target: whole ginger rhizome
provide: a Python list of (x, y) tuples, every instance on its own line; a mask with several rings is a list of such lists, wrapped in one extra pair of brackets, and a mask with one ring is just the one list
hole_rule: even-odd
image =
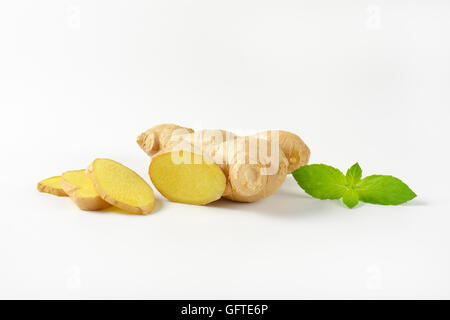
[[(194, 196), (192, 192), (198, 192), (198, 196), (206, 194), (206, 190), (217, 184), (217, 179), (200, 179), (197, 171), (189, 170), (189, 165), (198, 166), (203, 164), (188, 163), (200, 155), (206, 165), (215, 164), (221, 169), (226, 178), (224, 190), (222, 197), (239, 202), (253, 202), (267, 197), (275, 193), (282, 184), (289, 173), (308, 163), (310, 154), (309, 149), (299, 136), (286, 131), (269, 131), (256, 134), (252, 136), (240, 137), (230, 132), (222, 130), (204, 130), (195, 132), (191, 129), (171, 124), (164, 124), (149, 129), (138, 137), (137, 141), (141, 148), (156, 161), (159, 165), (150, 165), (149, 173), (154, 185), (163, 195), (172, 200), (191, 203), (180, 199), (180, 190), (185, 189), (187, 198)], [(176, 165), (184, 165), (176, 171), (168, 168), (175, 168)], [(171, 188), (172, 181), (176, 187)], [(202, 202), (208, 201), (206, 196)], [(177, 185), (176, 181), (182, 182)], [(165, 161), (166, 165), (160, 163)]]

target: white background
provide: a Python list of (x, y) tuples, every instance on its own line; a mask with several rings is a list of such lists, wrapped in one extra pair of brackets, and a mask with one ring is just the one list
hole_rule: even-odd
[[(0, 298), (344, 298), (450, 298), (449, 116), (450, 102), (450, 1), (388, 1), (208, 0), (110, 1), (14, 0), (0, 3), (0, 147), (1, 153)], [(242, 135), (263, 129), (288, 129), (300, 135), (312, 149), (311, 163), (326, 163), (345, 170), (358, 160), (365, 174), (392, 174), (407, 182), (419, 197), (404, 206), (389, 207), (364, 204), (355, 209), (346, 209), (340, 202), (315, 200), (304, 193), (290, 176), (277, 194), (255, 204), (240, 204), (222, 200), (206, 207), (170, 203), (158, 194), (156, 211), (144, 217), (117, 212), (80, 212), (70, 200), (36, 192), (37, 181), (73, 169), (85, 168), (95, 157), (110, 157), (131, 167), (147, 179), (148, 158), (135, 143), (136, 136), (148, 128), (166, 121), (196, 128), (225, 128)]]

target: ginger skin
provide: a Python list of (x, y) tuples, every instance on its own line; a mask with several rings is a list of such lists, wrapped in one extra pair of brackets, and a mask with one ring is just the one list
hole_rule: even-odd
[[(305, 164), (309, 161), (310, 150), (296, 134), (284, 131), (271, 131), (259, 133), (253, 136), (239, 137), (229, 132), (222, 130), (205, 130), (194, 132), (190, 129), (171, 124), (165, 124), (151, 128), (139, 136), (137, 140), (138, 144), (148, 155), (153, 156), (160, 153), (183, 150), (200, 154), (214, 162), (223, 170), (227, 180), (225, 191), (222, 196), (234, 201), (245, 202), (253, 202), (267, 197), (275, 193), (283, 183), (287, 174)], [(265, 157), (276, 160), (269, 163)]]
[(215, 161), (221, 161), (219, 165), (224, 172), (227, 178), (227, 185), (223, 197), (234, 201), (245, 202), (254, 202), (267, 197), (273, 194), (280, 188), (286, 177), (288, 162), (285, 156), (281, 150), (272, 150), (269, 148), (269, 154), (276, 157), (279, 160), (273, 164), (266, 164), (258, 157), (250, 152), (252, 146), (268, 145), (266, 140), (250, 136), (248, 137), (239, 137), (233, 140), (228, 140), (220, 144), (212, 146), (209, 153), (214, 155)]
[(291, 173), (300, 167), (307, 164), (309, 162), (310, 154), (310, 150), (300, 137), (290, 132), (281, 130), (273, 131), (268, 131), (255, 134), (256, 137), (266, 138), (270, 141), (272, 136), (275, 134), (278, 134), (279, 146), (285, 155), (288, 160), (289, 164), (288, 169), (288, 173)]
[(137, 142), (141, 147), (149, 156), (153, 156), (167, 145), (171, 139), (174, 139), (177, 135), (191, 133), (195, 132), (191, 129), (172, 124), (161, 124), (150, 129), (143, 133), (137, 138)]

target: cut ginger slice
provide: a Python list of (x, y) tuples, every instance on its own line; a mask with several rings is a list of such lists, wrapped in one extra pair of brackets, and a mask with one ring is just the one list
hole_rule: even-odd
[(78, 207), (83, 210), (92, 211), (104, 209), (110, 207), (111, 205), (103, 200), (100, 196), (95, 189), (93, 184), (87, 175), (85, 170), (75, 170), (73, 171), (68, 171), (62, 174), (61, 178), (61, 184), (63, 189), (69, 196)]
[(96, 190), (105, 201), (128, 212), (138, 214), (146, 214), (151, 212), (154, 208), (155, 202), (153, 190), (145, 180), (132, 170), (125, 166), (115, 161), (108, 159), (95, 159), (88, 169), (88, 174), (94, 184)]
[(52, 194), (58, 196), (67, 196), (66, 192), (63, 189), (61, 185), (61, 176), (56, 176), (45, 179), (39, 182), (37, 186), (38, 191), (47, 193)]
[(183, 151), (175, 152), (176, 157), (191, 161), (174, 161), (173, 152), (163, 153), (153, 157), (149, 169), (149, 175), (154, 185), (163, 196), (172, 201), (190, 204), (203, 205), (210, 203), (221, 198), (226, 186), (226, 178), (222, 170), (217, 164), (207, 161), (202, 156), (189, 152)]

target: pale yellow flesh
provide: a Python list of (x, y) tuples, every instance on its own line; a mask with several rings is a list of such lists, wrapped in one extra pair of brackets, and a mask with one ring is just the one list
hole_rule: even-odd
[(55, 176), (46, 179), (39, 182), (37, 187), (38, 191), (47, 193), (59, 196), (67, 196), (67, 195), (64, 191), (61, 185), (61, 176)]
[(87, 175), (85, 170), (66, 171), (61, 177), (61, 184), (63, 189), (80, 209), (92, 211), (99, 210), (110, 207), (111, 205), (103, 200), (100, 196), (95, 189), (93, 184)]
[(84, 170), (77, 170), (73, 171), (68, 171), (63, 174), (62, 177), (65, 181), (69, 183), (78, 189), (78, 195), (88, 197), (98, 196), (98, 193), (96, 191), (92, 182), (89, 178)]
[(131, 213), (141, 214), (145, 214), (149, 213), (153, 210), (155, 202), (153, 190), (144, 179), (132, 170), (125, 166), (115, 161), (108, 159), (96, 159), (91, 165), (88, 170), (89, 176), (93, 182), (96, 190), (104, 200), (113, 205)]
[(152, 181), (154, 185), (163, 196), (172, 201), (191, 204), (202, 205), (212, 202), (221, 198), (226, 186), (226, 177), (218, 165), (214, 163), (207, 163), (201, 156), (182, 151), (178, 154), (184, 159), (192, 159), (191, 163), (177, 163), (172, 160), (172, 153), (166, 153), (155, 156), (150, 164), (149, 173)]

